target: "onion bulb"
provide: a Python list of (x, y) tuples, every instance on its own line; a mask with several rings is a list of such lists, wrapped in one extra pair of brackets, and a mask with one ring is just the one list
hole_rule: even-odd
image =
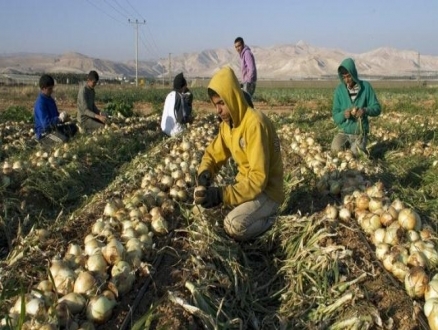
[(162, 216), (161, 215), (157, 215), (152, 217), (151, 226), (155, 234), (164, 235), (168, 233), (169, 232), (167, 220)]
[(426, 273), (422, 267), (414, 267), (410, 269), (405, 279), (405, 288), (409, 296), (413, 298), (422, 298), (424, 295), (427, 286), (429, 282), (429, 279)]
[(338, 215), (338, 210), (335, 206), (328, 204), (326, 207), (324, 212), (327, 219), (332, 220), (336, 220)]
[(60, 304), (61, 303), (65, 302), (70, 312), (74, 315), (79, 313), (84, 309), (86, 302), (85, 298), (80, 294), (75, 292), (71, 292), (59, 299)]
[(438, 330), (438, 298), (432, 298), (427, 300), (426, 301), (424, 307), (424, 312), (428, 320), (428, 323), (431, 330)]
[(438, 298), (438, 278), (435, 277), (430, 281), (426, 287), (424, 294), (424, 297), (426, 301), (433, 298)]
[(93, 275), (90, 271), (82, 271), (84, 272), (80, 272), (74, 284), (74, 292), (79, 294), (83, 294), (87, 296), (94, 295), (96, 294), (97, 290), (97, 282)]
[(106, 261), (109, 265), (113, 265), (122, 260), (124, 256), (125, 250), (121, 242), (116, 239), (117, 238), (112, 237), (107, 244), (107, 245), (102, 248), (102, 254)]
[(93, 296), (90, 300), (87, 306), (86, 314), (88, 320), (98, 323), (104, 323), (111, 317), (112, 311), (116, 304), (116, 302), (107, 298), (107, 297), (103, 295)]
[(400, 211), (398, 215), (398, 221), (402, 227), (408, 230), (415, 230), (420, 231), (421, 229), (421, 219), (419, 215), (413, 209), (409, 208), (405, 208), (401, 210)]

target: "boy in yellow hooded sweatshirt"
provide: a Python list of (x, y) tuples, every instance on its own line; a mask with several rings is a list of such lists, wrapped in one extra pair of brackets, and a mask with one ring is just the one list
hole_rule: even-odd
[[(230, 67), (224, 67), (213, 76), (208, 87), (208, 94), (221, 120), (218, 134), (205, 151), (198, 169), (198, 184), (207, 187), (206, 191), (195, 191), (195, 201), (208, 209), (222, 204), (234, 207), (224, 220), (224, 229), (228, 235), (239, 241), (249, 240), (263, 233), (272, 226), (275, 213), (284, 199), (283, 182), (283, 167), (280, 149), (280, 143), (273, 124), (268, 117), (260, 111), (249, 106), (240, 87), (234, 72)], [(231, 156), (237, 165), (238, 171), (234, 184), (222, 187), (211, 186), (214, 176)]]

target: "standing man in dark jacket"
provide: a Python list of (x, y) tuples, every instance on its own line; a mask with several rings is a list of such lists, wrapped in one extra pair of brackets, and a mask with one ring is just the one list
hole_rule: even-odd
[(77, 101), (78, 113), (78, 121), (80, 128), (86, 132), (93, 131), (97, 129), (103, 128), (107, 120), (107, 116), (100, 111), (95, 104), (95, 86), (99, 80), (99, 76), (97, 72), (93, 70), (89, 72), (86, 83), (82, 86), (79, 90)]
[(335, 90), (333, 103), (332, 116), (335, 123), (341, 131), (335, 135), (331, 145), (331, 151), (336, 154), (348, 146), (355, 157), (362, 151), (366, 153), (367, 136), (369, 132), (369, 122), (368, 117), (374, 117), (380, 115), (381, 108), (374, 91), (370, 83), (359, 79), (354, 60), (349, 58), (343, 60), (338, 69), (338, 75), (341, 82)]
[(257, 79), (257, 71), (254, 56), (250, 48), (247, 45), (246, 46), (242, 37), (237, 37), (234, 42), (235, 48), (239, 54), (240, 58), (242, 81), (242, 88), (245, 92), (249, 93), (252, 97), (255, 91)]

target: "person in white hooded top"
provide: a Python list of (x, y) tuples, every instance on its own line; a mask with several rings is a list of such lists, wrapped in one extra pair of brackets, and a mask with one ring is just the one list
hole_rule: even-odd
[(165, 100), (162, 118), (161, 121), (161, 128), (163, 132), (169, 136), (174, 136), (182, 132), (185, 128), (187, 123), (191, 122), (192, 118), (187, 118), (179, 119), (178, 116), (179, 105), (182, 100), (190, 113), (191, 113), (192, 104), (193, 96), (187, 86), (187, 82), (182, 73), (177, 74), (175, 77), (173, 83), (173, 91), (168, 94)]

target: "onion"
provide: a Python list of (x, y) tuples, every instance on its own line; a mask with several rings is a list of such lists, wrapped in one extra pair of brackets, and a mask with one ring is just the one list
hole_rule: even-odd
[(105, 206), (103, 214), (110, 217), (116, 216), (115, 215), (118, 209), (117, 208), (114, 202), (108, 202)]
[(73, 291), (75, 279), (76, 279), (76, 275), (73, 270), (66, 268), (64, 268), (59, 271), (57, 275), (53, 277), (54, 279), (54, 284), (57, 292), (60, 294), (64, 295), (68, 293)]
[(117, 302), (108, 299), (106, 296), (100, 295), (99, 296), (95, 296), (91, 298), (87, 306), (86, 314), (88, 320), (98, 323), (104, 323), (111, 317), (112, 311)]
[(392, 208), (393, 206), (395, 210), (399, 212), (406, 207), (404, 206), (403, 202), (399, 199), (395, 199), (391, 204)]
[(388, 254), (390, 250), (390, 245), (385, 243), (381, 243), (376, 245), (376, 256), (379, 260), (383, 260), (386, 254)]
[(396, 245), (400, 243), (401, 239), (403, 236), (403, 230), (400, 228), (392, 227), (388, 227), (386, 230), (385, 239), (384, 237), (384, 242), (390, 245)]
[(362, 220), (361, 224), (361, 228), (368, 234), (372, 234), (376, 229), (381, 228), (380, 218), (379, 216), (375, 214), (370, 213)]
[(421, 219), (419, 215), (413, 210), (410, 208), (405, 208), (401, 210), (400, 209), (398, 217), (398, 221), (402, 227), (408, 230), (417, 230), (417, 231), (421, 230)]
[(375, 246), (376, 246), (379, 244), (384, 242), (384, 240), (386, 232), (385, 228), (379, 228), (375, 230), (373, 234), (372, 232), (372, 241)]
[(404, 263), (400, 261), (397, 261), (393, 263), (391, 273), (401, 282), (403, 282), (409, 272), (409, 267), (404, 264)]
[(378, 210), (382, 209), (383, 205), (383, 202), (381, 198), (371, 197), (369, 201), (368, 208), (370, 212), (377, 212)]
[(86, 236), (88, 237), (85, 243), (84, 253), (89, 256), (96, 253), (100, 251), (103, 245), (102, 243), (93, 237), (90, 237)]
[(86, 301), (84, 297), (78, 293), (72, 292), (71, 292), (59, 299), (60, 304), (61, 303), (65, 302), (69, 310), (73, 315), (79, 313), (84, 309)]
[(82, 254), (82, 250), (80, 246), (81, 245), (75, 244), (70, 244), (69, 246), (66, 254), (71, 254), (75, 256), (81, 256)]
[(115, 284), (118, 292), (119, 296), (123, 295), (130, 291), (135, 280), (135, 276), (132, 272), (131, 266), (125, 261), (120, 261), (114, 265), (111, 271), (111, 282)]
[(106, 261), (109, 265), (113, 265), (122, 260), (124, 256), (125, 250), (121, 242), (117, 240), (117, 239), (113, 237), (109, 241), (106, 246), (105, 245), (102, 249), (102, 254)]
[(38, 298), (31, 298), (26, 304), (26, 314), (34, 316), (44, 316), (47, 312), (44, 301), (42, 299)]
[(416, 252), (411, 253), (408, 258), (407, 261), (407, 265), (414, 267), (421, 267), (425, 268), (426, 267), (428, 263), (427, 258), (423, 253), (419, 251), (414, 251)]
[(336, 220), (338, 215), (338, 210), (335, 206), (328, 204), (326, 207), (324, 212), (327, 219), (332, 220)]
[(428, 320), (428, 323), (431, 330), (438, 330), (438, 298), (432, 298), (427, 300), (426, 301), (424, 307), (424, 312)]
[(362, 210), (367, 210), (369, 205), (370, 199), (370, 198), (367, 194), (363, 193), (357, 197), (355, 202), (356, 206), (357, 209)]
[(408, 230), (406, 235), (409, 242), (414, 242), (420, 240), (420, 235), (417, 231), (413, 230)]
[(44, 292), (47, 291), (52, 291), (53, 289), (53, 285), (52, 281), (48, 280), (43, 280), (37, 285), (37, 289)]
[(424, 295), (426, 287), (429, 283), (429, 279), (426, 273), (422, 267), (413, 267), (409, 272), (405, 278), (404, 282), (405, 284), (405, 288), (409, 296), (413, 298), (422, 298)]
[(426, 287), (424, 294), (424, 297), (426, 301), (433, 298), (438, 298), (438, 279), (435, 275)]
[(351, 219), (351, 212), (348, 208), (344, 207), (342, 207), (339, 211), (339, 218), (344, 221), (347, 221)]
[(398, 212), (391, 206), (385, 206), (383, 207), (383, 211), (380, 215), (380, 218), (382, 225), (386, 227), (390, 225), (392, 223), (397, 220), (398, 216)]
[(93, 275), (90, 271), (82, 271), (84, 272), (80, 272), (74, 284), (74, 292), (79, 294), (83, 294), (87, 296), (95, 295), (97, 292), (97, 282)]
[(164, 235), (168, 233), (169, 232), (167, 220), (162, 216), (160, 215), (155, 215), (157, 216), (153, 216), (151, 223), (152, 230), (157, 234), (160, 235)]
[(105, 273), (108, 265), (107, 264), (105, 259), (101, 251), (96, 251), (91, 255), (90, 255), (87, 261), (87, 269), (90, 271), (98, 273)]

